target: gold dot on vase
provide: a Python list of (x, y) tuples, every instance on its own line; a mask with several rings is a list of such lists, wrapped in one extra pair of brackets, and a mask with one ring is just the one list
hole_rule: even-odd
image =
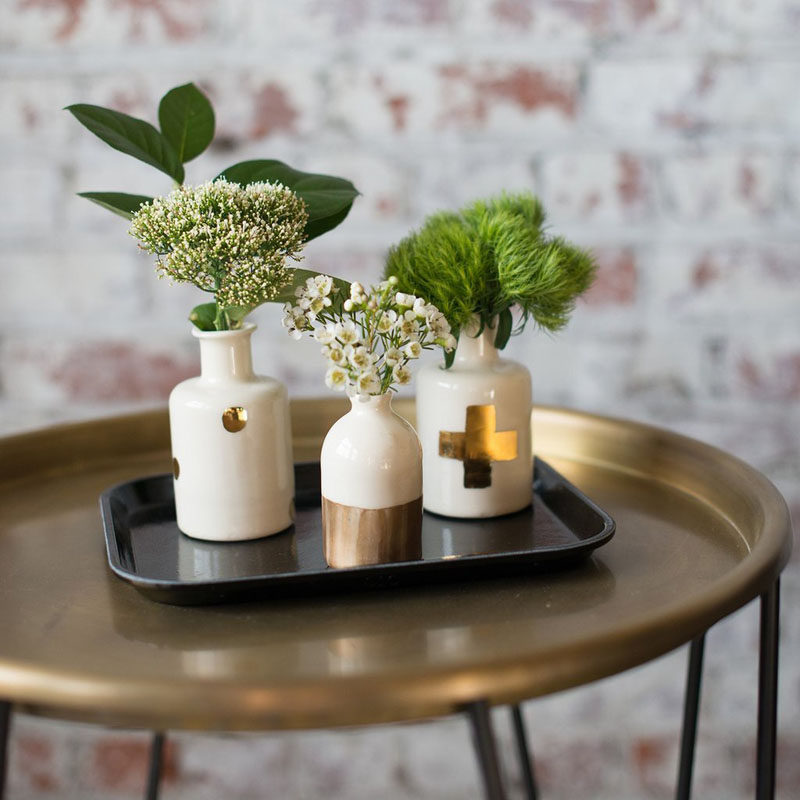
[(177, 458), (173, 458), (172, 462), (174, 479), (177, 480), (180, 474), (180, 466)]
[(222, 422), (225, 429), (230, 432), (235, 433), (241, 431), (246, 425), (248, 416), (246, 411), (243, 407), (235, 406), (226, 409), (222, 415)]

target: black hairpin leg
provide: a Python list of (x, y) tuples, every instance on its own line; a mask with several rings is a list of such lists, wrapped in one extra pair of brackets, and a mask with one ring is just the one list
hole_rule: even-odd
[(689, 800), (691, 793), (691, 789), (696, 741), (705, 637), (704, 633), (691, 642), (685, 691), (683, 723), (681, 742), (678, 778), (676, 796), (677, 800)]
[(512, 704), (511, 709), (512, 719), (522, 776), (523, 786), (527, 800), (538, 800), (538, 790), (536, 782), (532, 755), (529, 748), (525, 723), (519, 704)]
[(469, 715), (472, 729), (473, 738), (487, 800), (505, 800), (506, 796), (502, 781), (496, 743), (490, 715), (488, 703), (483, 699), (469, 704), (465, 708), (465, 712)]
[(6, 701), (0, 701), (0, 800), (5, 796), (5, 790), (7, 770), (9, 737), (11, 714), (11, 703)]
[(145, 800), (158, 800), (163, 759), (165, 739), (165, 734), (156, 731), (153, 735), (151, 747), (149, 771), (145, 796)]
[(778, 579), (766, 593), (761, 595), (758, 713), (756, 780), (756, 800), (772, 800), (775, 795), (776, 746), (777, 726), (778, 657), (779, 643), (779, 607), (780, 583)]

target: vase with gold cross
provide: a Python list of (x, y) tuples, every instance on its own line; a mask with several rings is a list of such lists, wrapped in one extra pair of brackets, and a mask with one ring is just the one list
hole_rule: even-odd
[(423, 450), (423, 496), (425, 510), (450, 517), (469, 518), (495, 517), (525, 509), (532, 501), (531, 380), (528, 368), (512, 360), (501, 358), (494, 344), (495, 328), (487, 326), (479, 333), (477, 319), (459, 335), (454, 363), (447, 369), (435, 364), (428, 365), (419, 372), (416, 406), (417, 427)]
[(294, 477), (288, 397), (285, 385), (273, 378), (256, 375), (252, 368), (251, 337), (256, 325), (247, 323), (234, 330), (212, 331), (192, 330), (200, 344), (201, 374), (177, 385), (170, 394), (169, 408), (177, 525), (182, 532), (193, 538), (215, 541), (237, 541), (257, 538), (277, 533), (292, 525), (294, 513)]

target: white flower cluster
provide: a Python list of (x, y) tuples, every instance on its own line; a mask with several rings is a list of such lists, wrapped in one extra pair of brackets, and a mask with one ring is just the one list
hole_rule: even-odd
[(244, 186), (220, 179), (195, 186), (180, 186), (169, 194), (144, 205), (133, 215), (130, 233), (138, 239), (143, 249), (157, 256), (157, 267), (161, 273), (179, 282), (190, 282), (215, 295), (220, 307), (240, 306), (251, 308), (272, 299), (291, 277), (293, 271), (286, 264), (287, 257), (298, 261), (303, 242), (307, 215), (303, 200), (280, 183), (258, 182)]
[(317, 275), (296, 290), (297, 304), (286, 303), (283, 323), (292, 337), (299, 340), (305, 331), (322, 345), (322, 354), (329, 360), (325, 381), (329, 388), (351, 394), (371, 395), (384, 394), (395, 386), (410, 383), (409, 362), (420, 357), (422, 351), (438, 345), (449, 351), (456, 347), (456, 340), (444, 315), (434, 306), (417, 297), (396, 291), (397, 279), (392, 277), (367, 291), (358, 281), (350, 284), (350, 296), (342, 302), (331, 276)]

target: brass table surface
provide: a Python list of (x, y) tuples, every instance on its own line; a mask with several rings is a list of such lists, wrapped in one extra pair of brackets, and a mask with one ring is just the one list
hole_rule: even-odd
[[(484, 697), (493, 703), (514, 702), (578, 685), (637, 665), (677, 647), (770, 587), (789, 557), (791, 535), (788, 511), (776, 489), (757, 470), (710, 446), (656, 428), (559, 409), (534, 408), (534, 449), (616, 518), (617, 535), (581, 567), (559, 572), (389, 591), (203, 607), (176, 607), (151, 602), (107, 569), (97, 494), (117, 481), (170, 469), (166, 411), (51, 428), (0, 440), (0, 695), (32, 713), (121, 725), (219, 730), (321, 727), (405, 720), (451, 713), (464, 703)], [(294, 401), (292, 408), (296, 459), (315, 459), (326, 429), (346, 408), (339, 399)], [(407, 401), (396, 404), (410, 418), (414, 409)]]

